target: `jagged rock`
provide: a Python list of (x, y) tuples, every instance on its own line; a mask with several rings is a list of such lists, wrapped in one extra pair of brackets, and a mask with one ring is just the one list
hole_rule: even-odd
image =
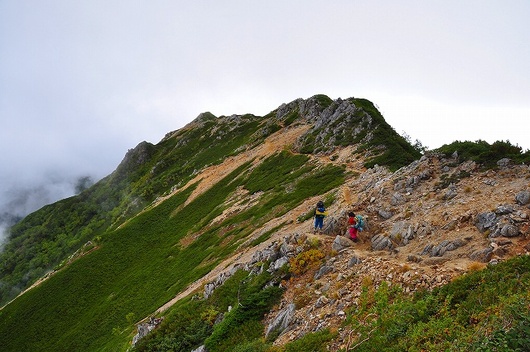
[(490, 186), (494, 186), (497, 185), (497, 181), (493, 179), (486, 179), (488, 180), (484, 180), (483, 183)]
[(432, 243), (427, 245), (426, 245), (423, 250), (420, 254), (421, 255), (425, 255), (430, 254), (431, 251), (434, 246)]
[(480, 262), (486, 263), (490, 261), (492, 256), (493, 249), (490, 247), (484, 249), (475, 251), (469, 255), (470, 259)]
[(332, 250), (339, 252), (344, 249), (349, 247), (353, 246), (354, 242), (347, 238), (343, 236), (336, 236), (336, 237), (332, 245)]
[(373, 250), (379, 250), (392, 249), (393, 247), (392, 241), (387, 237), (381, 234), (378, 234), (373, 237), (371, 241), (371, 245)]
[(344, 226), (344, 221), (339, 219), (343, 219), (343, 217), (339, 217), (329, 216), (324, 220), (324, 225), (322, 231), (324, 234), (329, 235), (336, 235), (342, 232), (342, 230)]
[(321, 277), (333, 271), (333, 267), (328, 265), (323, 265), (315, 275), (314, 278), (316, 280), (320, 279)]
[(489, 229), (493, 228), (497, 223), (498, 219), (495, 213), (493, 212), (488, 212), (479, 214), (478, 213), (475, 223), (476, 226), (480, 232), (484, 232)]
[(530, 192), (528, 191), (522, 191), (518, 193), (517, 194), (515, 197), (516, 202), (521, 205), (528, 205), (526, 204), (530, 203)]
[(203, 345), (199, 347), (198, 348), (191, 351), (192, 352), (208, 352), (205, 346)]
[(280, 311), (278, 313), (276, 317), (269, 325), (266, 330), (266, 337), (268, 337), (270, 333), (274, 332), (280, 334), (287, 330), (294, 316), (296, 308), (294, 303), (290, 303), (287, 307)]

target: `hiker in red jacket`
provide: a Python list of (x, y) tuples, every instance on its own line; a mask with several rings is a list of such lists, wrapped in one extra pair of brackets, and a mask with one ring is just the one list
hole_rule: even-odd
[(354, 212), (350, 211), (348, 214), (348, 220), (349, 234), (350, 238), (352, 241), (357, 242), (358, 240), (358, 230), (356, 226), (357, 222), (357, 220)]

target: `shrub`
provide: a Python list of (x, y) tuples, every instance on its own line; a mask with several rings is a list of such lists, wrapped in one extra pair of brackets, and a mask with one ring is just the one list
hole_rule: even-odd
[(323, 262), (321, 261), (325, 258), (325, 254), (319, 249), (312, 248), (299, 254), (295, 257), (289, 260), (290, 266), (290, 271), (295, 275), (302, 275), (310, 269), (315, 268)]

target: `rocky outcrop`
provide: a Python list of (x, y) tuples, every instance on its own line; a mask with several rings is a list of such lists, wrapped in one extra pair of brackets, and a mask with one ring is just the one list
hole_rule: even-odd
[(278, 335), (285, 332), (289, 328), (294, 316), (296, 308), (294, 303), (290, 303), (284, 308), (278, 312), (276, 316), (269, 324), (266, 329), (265, 334), (266, 337), (269, 337), (270, 334), (273, 333)]

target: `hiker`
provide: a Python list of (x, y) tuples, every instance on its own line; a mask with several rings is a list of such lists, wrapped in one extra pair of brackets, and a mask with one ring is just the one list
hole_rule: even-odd
[(356, 216), (354, 212), (350, 211), (348, 214), (348, 219), (349, 235), (351, 240), (355, 242), (359, 241), (358, 240), (358, 230), (356, 226), (357, 224), (357, 220)]
[(317, 204), (314, 215), (315, 220), (314, 225), (314, 231), (316, 234), (317, 230), (321, 233), (323, 226), (323, 222), (324, 218), (327, 214), (323, 201), (319, 201)]

